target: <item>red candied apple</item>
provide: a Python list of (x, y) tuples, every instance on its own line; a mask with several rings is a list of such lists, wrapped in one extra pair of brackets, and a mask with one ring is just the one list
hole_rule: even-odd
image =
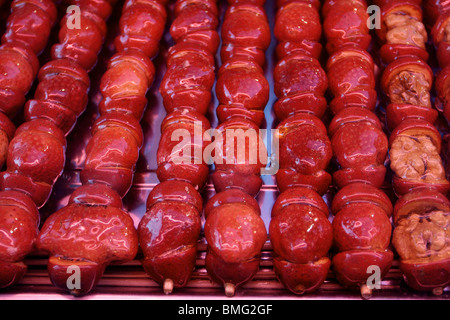
[[(137, 253), (138, 247), (138, 239), (133, 220), (122, 208), (122, 203), (119, 195), (107, 186), (100, 184), (79, 187), (69, 200), (68, 205), (51, 215), (45, 222), (39, 234), (36, 244), (38, 249), (48, 252), (50, 256), (48, 267), (49, 276), (54, 285), (76, 296), (84, 295), (93, 290), (103, 273), (106, 266), (113, 262), (125, 262), (133, 259)], [(79, 274), (79, 283), (71, 276)]]
[(224, 63), (233, 57), (238, 56), (247, 59), (257, 61), (258, 64), (263, 65), (265, 60), (265, 50), (269, 47), (270, 41), (270, 27), (264, 9), (256, 5), (245, 3), (231, 6), (227, 9), (221, 31), (223, 44), (221, 50), (222, 63)]
[(143, 143), (143, 136), (142, 129), (138, 121), (133, 116), (112, 112), (99, 117), (94, 124), (92, 130), (92, 137), (86, 147), (86, 157), (85, 166), (81, 173), (81, 181), (85, 184), (99, 182), (107, 184), (121, 196), (125, 195), (131, 186), (136, 163), (139, 156), (139, 151)]
[(166, 11), (163, 5), (156, 1), (146, 0), (127, 0), (124, 4), (122, 11), (122, 15), (119, 22), (120, 34), (115, 39), (115, 46), (118, 52), (128, 51), (130, 49), (134, 49), (141, 52), (148, 57), (153, 57), (157, 54), (159, 47), (159, 40), (163, 35), (166, 19)]
[(377, 94), (375, 88), (375, 78), (374, 63), (372, 57), (365, 51), (359, 48), (350, 46), (346, 46), (336, 51), (328, 60), (326, 67), (329, 84), (329, 88), (334, 97), (330, 104), (331, 111), (336, 114), (341, 110), (348, 107), (364, 107), (372, 111), (376, 108)]
[(334, 154), (336, 161), (340, 167), (340, 170), (336, 171), (333, 176), (338, 186), (341, 187), (353, 182), (367, 182), (379, 187), (383, 184), (386, 171), (384, 164), (387, 158), (388, 144), (388, 139), (382, 129), (378, 119), (373, 113), (366, 109), (354, 107), (350, 107), (344, 109), (337, 114), (330, 124), (329, 129)]
[(157, 185), (151, 192), (147, 200), (147, 212), (140, 222), (138, 228), (139, 241), (145, 257), (143, 263), (145, 271), (156, 281), (162, 285), (166, 294), (171, 292), (173, 288), (183, 287), (190, 279), (196, 262), (197, 252), (197, 243), (201, 230), (202, 197), (191, 184), (180, 181), (166, 181)]
[(3, 44), (7, 43), (32, 50), (36, 54), (42, 53), (47, 43), (52, 28), (57, 18), (57, 11), (54, 2), (50, 0), (16, 0), (11, 2), (11, 14), (8, 18), (7, 23), (7, 29), (2, 38), (2, 42)]
[(328, 217), (328, 207), (320, 195), (310, 189), (297, 187), (288, 189), (279, 195), (272, 209), (272, 217), (269, 228), (270, 239), (274, 252), (274, 270), (277, 276), (284, 286), (294, 293), (299, 294), (315, 291), (326, 279), (331, 262), (327, 255), (332, 243), (332, 229)]
[(290, 187), (297, 186), (304, 186), (311, 187), (319, 193), (324, 194), (331, 183), (331, 175), (325, 171), (328, 166), (333, 154), (332, 147), (325, 126), (317, 117), (307, 114), (297, 114), (281, 122), (277, 128), (279, 131), (279, 162), (280, 168), (276, 175), (278, 187), (282, 192)]
[(203, 139), (206, 130), (210, 129), (210, 124), (206, 117), (199, 113), (191, 111), (181, 110), (177, 110), (167, 115), (164, 119), (161, 125), (161, 137), (157, 152), (157, 162), (158, 166), (157, 173), (158, 178), (161, 182), (169, 180), (181, 180), (190, 183), (198, 190), (202, 190), (205, 186), (209, 171), (208, 167), (203, 156), (204, 150), (208, 142)]
[(0, 206), (2, 213), (0, 220), (0, 288), (9, 287), (21, 280), (27, 269), (26, 265), (22, 260), (34, 250), (34, 244), (39, 231), (40, 216), (36, 206), (32, 199), (23, 193), (16, 191), (2, 191), (0, 194)]
[(369, 298), (372, 293), (367, 281), (372, 274), (368, 268), (375, 266), (379, 268), (381, 280), (389, 270), (393, 260), (393, 254), (389, 249), (392, 229), (390, 219), (393, 210), (391, 201), (384, 192), (374, 186), (363, 183), (352, 183), (342, 188), (334, 197), (331, 208), (335, 216), (332, 223), (333, 229), (334, 246), (338, 251), (333, 258), (333, 270), (338, 281), (343, 285), (349, 287), (360, 287), (363, 298)]
[(345, 0), (341, 1), (329, 0), (323, 4), (322, 13), (325, 18), (324, 19), (323, 29), (327, 40), (327, 50), (330, 54), (346, 45), (352, 45), (359, 47), (364, 50), (367, 50), (371, 42), (371, 38), (367, 24), (369, 17), (367, 10), (367, 5), (365, 1)]
[(210, 144), (210, 149), (215, 149), (213, 157), (216, 169), (212, 176), (215, 189), (218, 193), (231, 188), (238, 188), (253, 196), (257, 195), (262, 184), (261, 174), (266, 165), (267, 157), (266, 147), (259, 133), (259, 127), (254, 123), (244, 118), (234, 117), (220, 124), (216, 129), (217, 136), (221, 137)]
[[(206, 267), (211, 279), (223, 285), (227, 296), (231, 296), (235, 294), (236, 289), (251, 280), (259, 268), (260, 253), (263, 246), (267, 239), (267, 232), (263, 221), (260, 216), (259, 206), (254, 204), (248, 204), (257, 201), (243, 191), (235, 190), (227, 190), (217, 194), (209, 200), (219, 205), (207, 205), (208, 211), (205, 212), (206, 220), (204, 228), (205, 236), (208, 243), (208, 249), (206, 259)], [(237, 197), (236, 192), (240, 192), (241, 196)]]

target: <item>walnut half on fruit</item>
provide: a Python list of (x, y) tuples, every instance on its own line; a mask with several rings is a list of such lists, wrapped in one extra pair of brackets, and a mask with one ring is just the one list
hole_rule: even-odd
[(394, 140), (391, 146), (390, 152), (391, 168), (399, 178), (414, 180), (431, 183), (445, 181), (445, 171), (438, 151), (436, 147), (433, 143), (430, 137), (423, 135), (414, 136), (400, 135)]
[(393, 221), (395, 225), (392, 242), (399, 256), (399, 268), (407, 285), (417, 291), (430, 291), (437, 295), (442, 294), (445, 287), (450, 285), (450, 201), (445, 194), (425, 186), (414, 188), (414, 189), (400, 197), (394, 206)]
[(392, 103), (402, 103), (427, 107), (431, 107), (430, 94), (431, 84), (427, 80), (424, 74), (406, 70), (401, 72), (392, 79), (389, 86), (389, 96)]
[(418, 259), (435, 260), (445, 259), (450, 257), (450, 213), (445, 211), (438, 210), (420, 214), (412, 213), (407, 217), (399, 221), (399, 225), (395, 228), (393, 236), (393, 243), (398, 253), (403, 260), (414, 260)]
[(427, 33), (424, 24), (420, 21), (415, 18), (410, 16), (405, 13), (401, 12), (396, 12), (386, 16), (385, 23), (388, 29), (386, 36), (387, 43), (394, 44), (398, 44), (413, 45), (425, 49), (425, 44), (427, 41)]

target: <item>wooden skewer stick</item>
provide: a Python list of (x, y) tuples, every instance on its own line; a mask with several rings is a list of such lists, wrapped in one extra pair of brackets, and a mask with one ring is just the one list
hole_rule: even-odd
[(165, 279), (163, 285), (163, 290), (165, 294), (169, 294), (172, 293), (174, 285), (173, 280), (171, 279)]
[(434, 295), (439, 296), (443, 294), (443, 288), (441, 287), (437, 287), (433, 289), (432, 292)]
[(225, 291), (225, 295), (228, 297), (231, 297), (235, 295), (235, 289), (236, 289), (234, 284), (230, 283), (225, 283), (224, 286)]
[(366, 284), (362, 284), (360, 288), (361, 295), (363, 299), (370, 299), (372, 296), (372, 289), (367, 286)]
[(298, 284), (294, 289), (295, 293), (301, 295), (305, 293), (305, 286), (302, 284)]

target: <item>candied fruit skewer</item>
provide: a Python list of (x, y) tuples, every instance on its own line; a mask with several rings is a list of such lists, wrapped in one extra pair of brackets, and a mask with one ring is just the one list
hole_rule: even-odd
[[(95, 288), (105, 269), (112, 262), (125, 262), (133, 259), (138, 252), (138, 237), (134, 220), (123, 208), (122, 199), (127, 193), (132, 183), (134, 172), (144, 138), (140, 122), (147, 105), (146, 94), (153, 82), (155, 70), (151, 58), (157, 54), (166, 21), (165, 1), (139, 0), (129, 0), (123, 4), (119, 25), (119, 34), (115, 39), (116, 53), (110, 58), (107, 68), (101, 79), (100, 88), (103, 99), (98, 107), (100, 115), (91, 128), (92, 136), (85, 149), (86, 153), (85, 165), (80, 174), (82, 185), (72, 193), (68, 205), (49, 216), (45, 222), (37, 238), (37, 248), (50, 254), (48, 266), (49, 275), (54, 285), (76, 296), (85, 295)], [(78, 287), (70, 283), (71, 268), (79, 268), (80, 283)], [(142, 21), (147, 21), (143, 26)]]

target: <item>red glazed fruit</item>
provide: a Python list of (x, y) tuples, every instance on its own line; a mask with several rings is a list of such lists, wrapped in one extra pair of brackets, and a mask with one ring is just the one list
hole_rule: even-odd
[(251, 4), (239, 4), (228, 7), (221, 30), (222, 34), (222, 43), (221, 55), (223, 63), (227, 62), (230, 58), (239, 57), (246, 59), (255, 60), (258, 64), (263, 65), (265, 60), (265, 50), (269, 47), (270, 41), (270, 29), (264, 9), (258, 6)]
[(330, 54), (346, 45), (357, 46), (366, 51), (371, 42), (371, 38), (367, 24), (369, 18), (365, 1), (345, 0), (338, 1), (334, 0), (327, 0), (323, 6), (322, 11), (324, 17), (325, 17), (323, 26), (326, 39), (327, 39), (327, 50)]
[(147, 57), (152, 57), (157, 54), (159, 47), (159, 39), (161, 39), (164, 29), (166, 18), (166, 12), (163, 6), (156, 1), (146, 0), (127, 0), (123, 6), (122, 13), (119, 24), (120, 33), (115, 40), (115, 46), (118, 52), (122, 52), (132, 49), (143, 52)]
[(1, 113), (0, 114), (0, 167), (3, 167), (4, 163), (6, 162), (8, 150), (9, 143), (14, 136), (15, 131), (16, 129), (14, 124), (5, 114)]
[(399, 199), (394, 209), (395, 226), (392, 243), (400, 257), (400, 268), (408, 285), (414, 290), (427, 291), (432, 291), (437, 295), (441, 294), (443, 289), (450, 284), (450, 264), (448, 236), (449, 231), (450, 204), (447, 198), (435, 191), (425, 188), (417, 188)]
[[(79, 188), (78, 193), (87, 192), (93, 201), (80, 203), (77, 197), (73, 197), (67, 206), (51, 215), (45, 222), (41, 230), (36, 243), (38, 249), (48, 252), (50, 256), (48, 267), (49, 275), (54, 285), (77, 296), (89, 293), (101, 277), (106, 266), (114, 261), (121, 262), (132, 260), (136, 255), (138, 248), (138, 239), (133, 220), (121, 207), (113, 206), (104, 206), (104, 186), (100, 187), (96, 199), (92, 198), (92, 194), (95, 194), (95, 189), (91, 185), (87, 191), (84, 186)], [(110, 189), (109, 193), (115, 195), (113, 203), (118, 204), (119, 195)], [(77, 282), (76, 275), (80, 276)]]
[(290, 187), (299, 186), (312, 188), (320, 194), (324, 194), (331, 183), (331, 176), (326, 171), (333, 154), (330, 140), (329, 140), (325, 126), (319, 119), (311, 115), (305, 114), (297, 114), (285, 120), (278, 125), (279, 135), (279, 162), (280, 168), (276, 175), (278, 187), (281, 192)]
[(195, 112), (186, 112), (186, 110), (177, 110), (167, 115), (161, 126), (161, 137), (157, 153), (157, 176), (160, 181), (175, 180), (179, 180), (187, 182), (194, 186), (198, 190), (202, 190), (206, 183), (209, 170), (204, 157), (204, 149), (208, 142), (203, 139), (206, 130), (210, 129), (210, 122), (202, 115)]
[(59, 33), (59, 43), (52, 47), (52, 55), (53, 59), (58, 59), (65, 58), (73, 60), (76, 62), (87, 71), (90, 71), (95, 65), (97, 61), (97, 56), (100, 51), (101, 50), (106, 31), (106, 25), (103, 19), (89, 11), (80, 9), (80, 28), (73, 28), (69, 27), (68, 19), (71, 19), (72, 13), (68, 13), (61, 21), (61, 27)]
[(316, 8), (304, 2), (292, 2), (278, 9), (275, 22), (274, 33), (278, 41), (295, 42), (301, 39), (317, 42), (320, 40), (322, 33), (322, 27), (320, 23), (320, 16)]
[(39, 231), (39, 224), (40, 218), (39, 213), (32, 199), (21, 192), (13, 191), (2, 191), (0, 194), (0, 206), (2, 213), (0, 220), (0, 288), (9, 287), (20, 281), (27, 269), (26, 265), (22, 260), (34, 250), (34, 243)]
[(318, 60), (301, 54), (293, 54), (279, 61), (276, 66), (274, 72), (274, 91), (279, 100), (274, 104), (274, 110), (277, 116), (280, 120), (284, 120), (289, 116), (302, 112), (308, 112), (320, 117), (324, 114), (327, 104), (326, 100), (324, 96), (328, 86), (328, 79)]
[(243, 118), (235, 117), (220, 124), (216, 129), (215, 136), (221, 137), (210, 144), (209, 150), (217, 150), (214, 154), (214, 162), (216, 169), (212, 176), (215, 189), (217, 193), (234, 188), (240, 189), (253, 196), (257, 195), (262, 184), (261, 174), (267, 163), (267, 154), (266, 147), (259, 134), (259, 128), (252, 122)]
[(280, 281), (291, 291), (296, 294), (301, 294), (314, 291), (323, 283), (327, 276), (331, 262), (326, 256), (332, 244), (332, 229), (328, 217), (328, 207), (318, 193), (306, 188), (291, 188), (281, 193), (274, 205), (269, 230), (270, 239), (274, 252), (274, 270)]
[[(214, 196), (210, 201), (216, 202), (217, 197), (220, 197), (219, 206), (207, 206), (211, 211), (205, 212), (206, 218), (204, 229), (205, 235), (208, 245), (208, 249), (206, 259), (206, 266), (208, 273), (213, 280), (223, 285), (227, 296), (231, 296), (235, 294), (236, 289), (251, 280), (259, 268), (260, 253), (263, 246), (267, 239), (267, 232), (263, 221), (260, 216), (259, 208), (256, 210), (257, 205), (246, 204), (252, 200), (249, 195), (241, 191), (242, 196), (240, 198), (236, 197), (236, 190), (227, 190)], [(228, 198), (228, 194), (232, 195)], [(243, 201), (240, 199), (247, 199)]]
[[(7, 160), (7, 169), (0, 176), (0, 184), (3, 190), (19, 190), (31, 196), (39, 208), (45, 203), (49, 196), (54, 182), (62, 173), (65, 162), (65, 155), (66, 141), (63, 132), (50, 121), (42, 119), (37, 119), (25, 123), (19, 127), (9, 145)], [(39, 166), (40, 170), (36, 171), (36, 166)]]
[(443, 15), (448, 12), (450, 8), (450, 4), (446, 1), (440, 0), (431, 0), (429, 1), (424, 1), (423, 6), (424, 9), (426, 22), (429, 27), (432, 28), (434, 23), (438, 20), (439, 16)]
[(436, 49), (436, 56), (438, 60), (439, 64), (441, 68), (445, 68), (450, 62), (450, 53), (449, 24), (448, 24), (450, 16), (450, 12), (446, 12), (441, 14), (432, 29), (431, 34), (433, 38), (433, 42)]
[(139, 240), (145, 257), (143, 261), (144, 269), (152, 278), (164, 287), (164, 293), (170, 293), (174, 287), (184, 287), (191, 277), (196, 262), (197, 252), (197, 242), (201, 229), (202, 197), (189, 183), (178, 181), (167, 181), (159, 184), (151, 191), (147, 201), (147, 212), (139, 224), (138, 230)]
[(334, 97), (330, 104), (331, 111), (336, 114), (343, 109), (349, 107), (363, 107), (373, 111), (375, 107), (377, 99), (377, 94), (375, 88), (375, 77), (374, 64), (371, 56), (364, 50), (357, 48), (346, 46), (337, 51), (329, 58), (326, 66), (329, 83), (329, 88)]
[(292, 54), (299, 53), (307, 55), (318, 59), (322, 50), (322, 46), (320, 42), (322, 31), (319, 12), (316, 6), (310, 4), (305, 1), (300, 2), (288, 2), (280, 6), (275, 19), (274, 33), (278, 43), (276, 50), (277, 59), (282, 59)]
[(344, 187), (335, 195), (332, 205), (332, 211), (335, 215), (332, 223), (333, 229), (334, 246), (338, 252), (333, 258), (333, 270), (338, 280), (342, 285), (350, 287), (360, 287), (363, 298), (369, 298), (371, 294), (371, 289), (368, 284), (373, 271), (370, 267), (379, 269), (380, 281), (389, 270), (393, 260), (393, 254), (389, 249), (392, 228), (389, 218), (392, 213), (392, 205), (388, 197), (376, 187), (361, 183), (353, 183)]
[(383, 183), (386, 171), (384, 164), (387, 158), (388, 140), (382, 129), (377, 117), (371, 112), (366, 109), (354, 107), (348, 107), (337, 114), (330, 124), (329, 128), (334, 155), (339, 168), (333, 175), (335, 182), (339, 188), (354, 182), (366, 182), (380, 188)]
[(39, 67), (39, 63), (35, 54), (29, 49), (12, 46), (11, 44), (3, 44), (0, 48), (0, 61), (3, 61), (0, 65), (0, 93), (1, 97), (0, 102), (0, 111), (1, 111), (11, 118), (17, 114), (25, 101), (25, 96), (30, 89)]
[(81, 180), (83, 184), (94, 183), (105, 183), (118, 193), (120, 196), (124, 196), (128, 191), (132, 184), (135, 167), (143, 141), (143, 135), (141, 127), (138, 121), (132, 116), (112, 112), (102, 116), (96, 120), (93, 126), (92, 133), (92, 137), (86, 147), (86, 157), (85, 166), (81, 173)]
[(177, 5), (176, 12), (177, 10), (176, 18), (172, 23), (170, 29), (170, 33), (174, 41), (178, 42), (183, 38), (191, 34), (210, 30), (214, 30), (218, 27), (217, 8), (216, 3), (207, 1), (203, 2), (199, 1), (195, 2), (193, 1), (188, 5), (189, 1), (177, 1)]
[(440, 70), (436, 78), (436, 82), (435, 87), (437, 95), (435, 102), (436, 108), (440, 110), (448, 122), (450, 119), (450, 77), (449, 79), (450, 71), (450, 65)]
[(166, 110), (169, 113), (177, 109), (190, 109), (205, 115), (211, 102), (211, 90), (215, 79), (214, 66), (214, 62), (210, 53), (206, 51), (198, 49), (189, 44), (178, 44), (170, 49), (170, 55), (168, 59), (168, 69), (164, 76), (159, 90), (163, 98), (163, 103)]
[(11, 14), (8, 18), (7, 23), (7, 30), (1, 39), (3, 44), (7, 43), (32, 50), (35, 54), (39, 54), (46, 46), (52, 27), (56, 20), (57, 16), (57, 11), (54, 3), (50, 0), (16, 0), (11, 3)]
[(216, 85), (216, 93), (220, 104), (217, 110), (217, 114), (220, 122), (223, 122), (235, 116), (242, 116), (251, 120), (259, 126), (264, 119), (264, 109), (268, 101), (270, 91), (269, 84), (264, 75), (263, 69), (255, 62), (251, 61), (240, 60), (236, 58), (232, 58), (220, 68)]
[[(83, 112), (87, 105), (90, 82), (87, 72), (74, 61), (67, 59), (59, 59), (57, 60), (52, 60), (41, 68), (38, 75), (39, 82), (34, 95), (35, 99), (28, 101), (25, 107), (25, 116), (28, 121), (33, 119), (44, 118), (50, 120), (62, 129), (65, 134), (69, 133), (75, 124), (76, 120)], [(71, 91), (66, 89), (71, 87)]]

